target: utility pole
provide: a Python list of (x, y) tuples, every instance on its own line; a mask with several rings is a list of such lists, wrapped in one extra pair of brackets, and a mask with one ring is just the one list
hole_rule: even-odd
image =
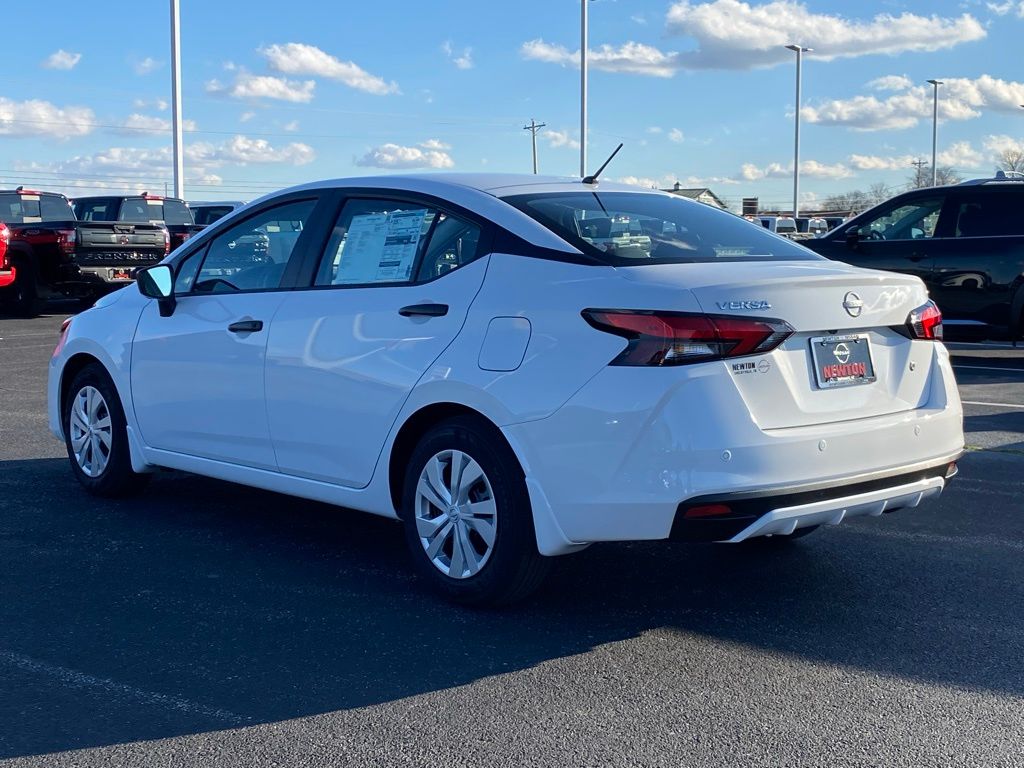
[(533, 173), (534, 175), (538, 174), (538, 159), (537, 136), (537, 132), (542, 128), (546, 126), (544, 123), (538, 124), (531, 117), (531, 123), (523, 128), (523, 129), (531, 132), (532, 144), (533, 168)]
[(938, 88), (944, 82), (932, 79), (926, 82), (933, 85), (934, 90), (933, 107), (933, 135), (932, 158), (932, 187), (937, 186), (937, 117), (938, 95)]
[(796, 95), (795, 118), (794, 165), (793, 217), (795, 221), (799, 216), (799, 186), (800, 164), (800, 117), (802, 97), (802, 61), (803, 53), (812, 51), (813, 49), (797, 45), (787, 45), (786, 48), (796, 53)]
[(184, 190), (183, 135), (181, 93), (180, 31), (180, 0), (170, 0), (171, 28), (171, 63), (172, 85), (172, 122), (173, 176), (175, 197), (183, 199), (185, 195)]
[(916, 160), (911, 163), (915, 168), (915, 175), (914, 184), (915, 188), (921, 188), (924, 186), (923, 169), (927, 164), (927, 162), (923, 160)]

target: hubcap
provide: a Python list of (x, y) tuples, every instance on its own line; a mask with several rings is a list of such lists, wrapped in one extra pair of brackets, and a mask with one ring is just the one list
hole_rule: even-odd
[(76, 394), (72, 403), (70, 418), (70, 440), (75, 460), (83, 473), (90, 477), (97, 477), (104, 471), (109, 461), (112, 444), (112, 425), (109, 409), (101, 393), (93, 386), (85, 386)]
[(494, 546), (497, 521), (497, 510), (489, 480), (479, 464), (465, 452), (445, 449), (428, 460), (420, 475), (415, 497), (415, 522), (422, 546), (433, 565), (446, 575), (458, 579), (468, 578), (478, 573), (490, 557)]

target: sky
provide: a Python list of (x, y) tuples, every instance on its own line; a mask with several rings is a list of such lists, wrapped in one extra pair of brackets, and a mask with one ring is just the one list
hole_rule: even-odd
[[(625, 146), (605, 176), (648, 186), (707, 186), (737, 209), (741, 197), (758, 196), (766, 207), (792, 199), (795, 55), (783, 46), (794, 42), (814, 49), (804, 60), (801, 184), (804, 205), (882, 181), (894, 191), (906, 183), (914, 158), (931, 159), (932, 91), (927, 79), (940, 78), (939, 165), (950, 165), (966, 177), (992, 175), (999, 151), (1024, 147), (1024, 57), (1024, 0), (922, 2), (810, 0), (591, 0), (589, 164), (595, 169), (621, 140)], [(546, 124), (538, 134), (541, 173), (567, 176), (579, 173), (579, 0), (441, 0), (411, 2), (181, 0), (183, 102), (187, 196), (190, 200), (251, 199), (292, 184), (323, 178), (412, 171), (531, 172), (530, 134), (522, 128), (533, 119)], [(105, 190), (162, 192), (171, 179), (169, 2), (128, 2), (116, 13), (95, 14), (93, 4), (52, 0), (44, 4), (18, 3), (4, 10), (4, 64), (0, 85), (0, 186), (23, 185), (75, 194)]]

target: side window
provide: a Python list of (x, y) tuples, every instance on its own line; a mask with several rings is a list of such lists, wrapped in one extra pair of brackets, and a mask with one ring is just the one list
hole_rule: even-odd
[(185, 204), (177, 200), (165, 200), (163, 206), (163, 212), (164, 219), (167, 224), (178, 225), (192, 225), (194, 221), (191, 213)]
[(183, 294), (191, 292), (197, 273), (208, 248), (204, 247), (189, 255), (180, 265), (175, 279), (174, 290), (174, 294)]
[(859, 227), (858, 232), (861, 239), (870, 240), (907, 240), (929, 238), (934, 236), (939, 217), (945, 198), (941, 196), (925, 198), (891, 208), (881, 215)]
[(1021, 206), (1024, 205), (1024, 190), (999, 188), (982, 192), (966, 193), (959, 200), (955, 209), (956, 225), (954, 233), (957, 238), (972, 237), (1024, 235), (1024, 223), (1020, 215)]
[(317, 286), (394, 284), (427, 281), (476, 259), (479, 249), (480, 231), (477, 226), (429, 207), (383, 200), (348, 200), (339, 215), (314, 282)]
[[(316, 200), (303, 200), (271, 208), (231, 227), (211, 241), (205, 252), (205, 257), (192, 286), (192, 293), (227, 293), (239, 291), (273, 289), (279, 285), (288, 261), (302, 231), (316, 204)], [(179, 272), (178, 281), (184, 277), (186, 263)]]

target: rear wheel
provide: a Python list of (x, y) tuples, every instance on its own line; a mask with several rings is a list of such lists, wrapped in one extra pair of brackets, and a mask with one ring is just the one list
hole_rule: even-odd
[(120, 497), (132, 495), (142, 490), (150, 476), (132, 471), (124, 412), (114, 384), (101, 365), (95, 363), (87, 366), (74, 377), (63, 408), (63, 422), (66, 446), (73, 471), (79, 481), (89, 493), (105, 497)]
[(32, 318), (39, 314), (40, 306), (40, 301), (37, 294), (37, 286), (34, 271), (23, 263), (16, 265), (17, 271), (14, 283), (8, 287), (9, 304), (13, 313), (21, 317)]
[(476, 605), (509, 603), (524, 598), (538, 587), (550, 568), (550, 559), (538, 554), (529, 500), (521, 467), (499, 432), (479, 418), (459, 417), (434, 426), (421, 440), (408, 463), (403, 496), (403, 517), (407, 542), (418, 571), (445, 597), (459, 603)]

